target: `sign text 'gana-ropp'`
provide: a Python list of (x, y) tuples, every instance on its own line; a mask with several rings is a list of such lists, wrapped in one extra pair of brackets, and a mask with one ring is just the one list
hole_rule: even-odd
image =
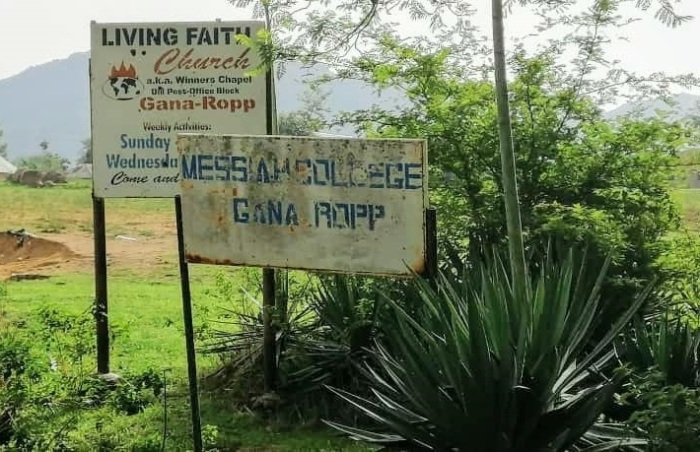
[(183, 227), (188, 262), (229, 265), (256, 266), (384, 275), (406, 276), (423, 271), (425, 264), (425, 228), (424, 213), (427, 203), (426, 145), (423, 140), (350, 139), (297, 137), (181, 134), (178, 139)]
[(264, 73), (252, 72), (261, 63), (259, 55), (240, 40), (240, 36), (254, 36), (264, 25), (258, 21), (216, 22), (198, 23), (92, 23), (90, 76), (92, 123), (94, 192), (97, 197), (171, 197), (179, 193), (179, 162), (175, 145), (176, 135), (182, 132), (266, 134), (266, 82)]

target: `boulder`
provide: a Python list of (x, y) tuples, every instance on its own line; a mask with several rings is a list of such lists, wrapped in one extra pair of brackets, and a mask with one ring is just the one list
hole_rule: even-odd
[(54, 184), (63, 184), (67, 182), (66, 176), (62, 173), (57, 171), (52, 170), (47, 172), (43, 176), (42, 181), (46, 185), (48, 181)]
[(23, 171), (20, 177), (19, 183), (22, 185), (32, 187), (32, 188), (43, 187), (43, 175), (41, 171), (28, 169)]

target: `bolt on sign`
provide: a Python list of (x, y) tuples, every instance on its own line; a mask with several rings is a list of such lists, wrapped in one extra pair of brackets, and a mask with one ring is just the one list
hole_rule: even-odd
[(380, 275), (407, 276), (424, 270), (426, 260), (424, 212), (427, 206), (427, 148), (424, 140), (392, 139), (350, 139), (301, 137), (180, 134), (177, 145), (181, 161), (180, 172), (181, 198), (186, 259), (193, 263), (282, 268)]
[(93, 153), (93, 180), (95, 196), (102, 198), (141, 197), (171, 197), (179, 193), (179, 163), (175, 143), (178, 132), (266, 134), (267, 85), (265, 72), (251, 72), (261, 64), (259, 54), (238, 38), (242, 36), (254, 37), (265, 25), (259, 21), (245, 21), (229, 22), (217, 21), (197, 23), (92, 23), (90, 73)]

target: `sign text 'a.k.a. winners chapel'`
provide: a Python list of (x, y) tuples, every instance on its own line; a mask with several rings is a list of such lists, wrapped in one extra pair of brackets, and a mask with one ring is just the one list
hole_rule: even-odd
[(263, 134), (267, 132), (267, 94), (265, 74), (254, 70), (262, 63), (257, 53), (238, 38), (242, 36), (252, 37), (264, 27), (259, 21), (215, 22), (201, 23), (138, 23), (134, 24), (92, 23), (90, 72), (94, 190), (97, 197), (171, 197), (179, 193), (180, 170), (175, 143), (177, 133), (232, 133)]

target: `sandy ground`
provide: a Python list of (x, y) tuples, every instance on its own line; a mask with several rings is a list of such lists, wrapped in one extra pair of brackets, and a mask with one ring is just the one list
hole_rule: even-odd
[[(45, 275), (93, 272), (94, 262), (94, 241), (92, 233), (76, 232), (65, 232), (60, 234), (32, 233), (37, 238), (28, 238), (20, 248), (16, 237), (4, 233), (0, 234), (0, 280), (9, 279), (13, 274), (26, 273)], [(108, 270), (128, 270), (136, 272), (149, 272), (165, 265), (172, 267), (177, 255), (177, 244), (175, 231), (169, 227), (162, 227), (145, 237), (137, 234), (130, 235), (107, 236), (107, 248)], [(150, 231), (154, 230), (151, 224)]]

